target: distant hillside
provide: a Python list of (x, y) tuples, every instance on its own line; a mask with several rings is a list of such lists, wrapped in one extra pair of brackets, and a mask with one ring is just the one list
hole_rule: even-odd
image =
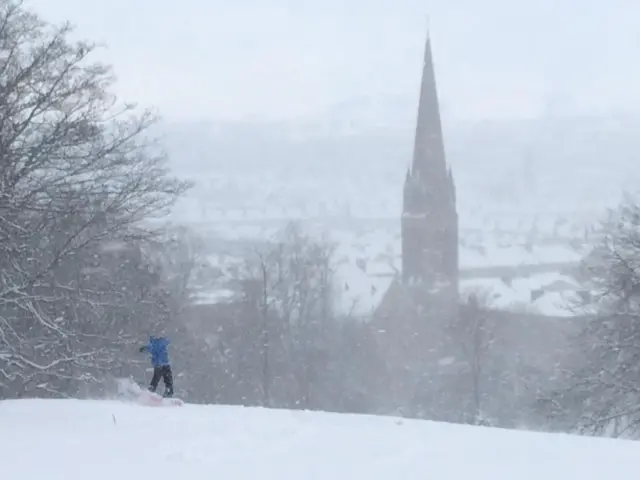
[[(195, 201), (224, 209), (265, 208), (283, 210), (302, 207), (310, 215), (323, 213), (395, 217), (399, 211), (402, 180), (413, 149), (413, 126), (409, 123), (377, 127), (361, 126), (350, 131), (333, 116), (298, 123), (186, 124), (165, 126), (168, 147), (177, 173), (197, 179), (198, 187), (193, 193)], [(462, 218), (477, 216), (479, 210), (529, 214), (554, 211), (573, 214), (597, 212), (618, 198), (622, 189), (636, 189), (640, 179), (636, 156), (640, 149), (640, 116), (620, 115), (612, 117), (554, 117), (534, 120), (475, 122), (444, 122), (448, 158), (454, 167)]]

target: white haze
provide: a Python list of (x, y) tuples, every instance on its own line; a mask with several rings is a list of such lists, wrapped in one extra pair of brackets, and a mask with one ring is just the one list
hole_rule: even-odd
[[(446, 114), (454, 118), (518, 118), (535, 116), (551, 108), (566, 112), (601, 112), (639, 108), (640, 96), (634, 82), (640, 72), (634, 57), (640, 34), (635, 20), (640, 13), (640, 6), (632, 0), (555, 2), (551, 0), (519, 2), (500, 0), (474, 2), (469, 0), (327, 1), (320, 2), (283, 0), (263, 1), (184, 0), (178, 4), (167, 0), (118, 0), (87, 2), (79, 0), (27, 0), (53, 21), (70, 20), (78, 26), (78, 34), (108, 43), (107, 59), (115, 65), (121, 95), (158, 108), (170, 120), (219, 119), (291, 119), (302, 116), (321, 116), (331, 105), (364, 97), (375, 97), (376, 102), (392, 102), (395, 97), (416, 99), (425, 33), (428, 26), (433, 38), (440, 95)], [(381, 119), (372, 112), (366, 119), (373, 124)]]
[[(463, 227), (478, 214), (470, 208), (487, 202), (489, 210), (513, 209), (514, 200), (528, 216), (550, 210), (595, 213), (619, 199), (621, 189), (633, 189), (639, 180), (632, 154), (640, 149), (634, 133), (640, 120), (640, 92), (635, 84), (640, 68), (634, 59), (640, 34), (633, 21), (640, 13), (640, 6), (630, 0), (603, 2), (505, 1), (352, 1), (294, 2), (290, 0), (233, 2), (186, 0), (181, 2), (112, 0), (101, 2), (29, 0), (48, 20), (74, 22), (78, 36), (106, 44), (100, 55), (115, 67), (120, 97), (156, 109), (163, 117), (163, 128), (176, 174), (200, 180), (190, 196), (199, 205), (213, 203), (226, 208), (297, 208), (299, 196), (291, 185), (312, 180), (313, 186), (302, 194), (313, 209), (344, 211), (345, 203), (366, 203), (367, 215), (395, 218), (400, 210), (399, 189), (411, 152), (425, 35), (431, 33), (448, 160), (455, 166)], [(238, 185), (241, 195), (230, 198), (205, 178), (219, 176)], [(275, 176), (274, 183), (243, 188), (252, 174)], [(192, 202), (179, 211), (179, 217), (202, 221)], [(377, 185), (378, 199), (372, 199), (356, 186), (360, 182)], [(617, 165), (603, 173), (599, 167), (605, 154)], [(348, 187), (335, 188), (335, 164)], [(570, 190), (564, 183), (567, 173), (577, 175)], [(241, 178), (229, 177), (229, 169), (241, 168)], [(530, 171), (535, 172), (536, 191), (530, 187)], [(308, 142), (308, 136), (319, 137), (320, 146)]]
[[(0, 397), (103, 397), (113, 377), (133, 377), (141, 385), (148, 381), (148, 358), (138, 355), (138, 347), (155, 328), (170, 333), (177, 394), (188, 403), (228, 404), (401, 416), (448, 422), (640, 438), (638, 346), (620, 343), (640, 314), (640, 301), (626, 305), (640, 283), (640, 207), (636, 201), (599, 231), (594, 226), (625, 192), (639, 192), (640, 66), (638, 60), (640, 4), (637, 0), (526, 0), (314, 0), (25, 0), (24, 4), (55, 24), (68, 20), (77, 27), (72, 36), (106, 44), (96, 57), (114, 66), (117, 97), (157, 111), (162, 118), (154, 133), (161, 133), (169, 156), (170, 174), (195, 183), (182, 197), (183, 183), (166, 181), (160, 169), (143, 168), (147, 153), (142, 147), (123, 164), (108, 171), (152, 206), (179, 197), (164, 226), (126, 200), (115, 215), (104, 215), (100, 193), (111, 177), (96, 175), (94, 150), (85, 150), (93, 190), (64, 190), (75, 164), (69, 161), (50, 188), (74, 208), (85, 208), (88, 222), (70, 207), (56, 212), (83, 226), (97, 224), (95, 238), (62, 255), (77, 237), (37, 209), (39, 170), (14, 169), (29, 178), (12, 186), (42, 218), (47, 232), (31, 235), (31, 218), (15, 203), (14, 243), (0, 266), (22, 281), (7, 290), (7, 311), (16, 318), (0, 334), (20, 326), (13, 341), (0, 339), (0, 375), (9, 364), (7, 394), (0, 376)], [(427, 175), (407, 175), (412, 160), (426, 36), (430, 37), (447, 156)], [(450, 278), (419, 290), (413, 281), (399, 281), (402, 248), (431, 267), (439, 257)], [(39, 315), (26, 286), (59, 293), (39, 331), (27, 327)], [(599, 243), (602, 236), (615, 236), (618, 250), (612, 253)], [(427, 189), (440, 194), (440, 205), (424, 205)], [(25, 158), (41, 130), (19, 144)], [(438, 297), (438, 287), (446, 284), (455, 295)], [(448, 236), (429, 236), (436, 223)], [(412, 199), (426, 211), (406, 210)], [(56, 346), (44, 349), (41, 332)], [(47, 172), (49, 155), (43, 155), (41, 168)], [(68, 151), (60, 146), (59, 157), (68, 161)], [(28, 252), (45, 244), (39, 257)], [(70, 345), (63, 327), (74, 331)], [(94, 292), (110, 294), (98, 303)], [(148, 227), (163, 226), (155, 237)], [(117, 215), (130, 219), (124, 228)], [(61, 362), (68, 370), (52, 371)]]

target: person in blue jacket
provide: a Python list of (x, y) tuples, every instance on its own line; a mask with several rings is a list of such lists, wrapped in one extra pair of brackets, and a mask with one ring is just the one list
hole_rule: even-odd
[(174, 392), (173, 385), (173, 379), (171, 367), (169, 359), (168, 350), (169, 340), (165, 337), (158, 337), (151, 335), (148, 344), (140, 347), (139, 352), (148, 352), (151, 356), (151, 360), (154, 370), (153, 376), (149, 388), (150, 392), (155, 392), (161, 378), (163, 379), (165, 386), (164, 397), (172, 397)]

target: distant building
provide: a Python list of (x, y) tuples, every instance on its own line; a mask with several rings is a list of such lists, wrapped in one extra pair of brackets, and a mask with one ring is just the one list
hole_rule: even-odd
[(406, 174), (403, 192), (403, 210), (401, 220), (402, 272), (392, 281), (373, 316), (373, 324), (379, 333), (380, 343), (388, 370), (385, 376), (391, 382), (385, 390), (390, 396), (388, 404), (397, 406), (400, 414), (443, 418), (436, 411), (438, 401), (426, 402), (418, 399), (428, 396), (426, 383), (432, 384), (434, 390), (442, 386), (443, 372), (432, 369), (441, 359), (451, 355), (449, 335), (442, 326), (452, 324), (458, 315), (459, 300), (458, 223), (455, 188), (452, 171), (446, 161), (430, 38), (426, 39), (413, 158)]
[[(459, 295), (458, 222), (455, 187), (452, 171), (446, 160), (443, 132), (441, 123), (430, 37), (427, 37), (424, 55), (424, 60), (418, 110), (413, 158), (406, 174), (403, 192), (403, 209), (401, 221), (402, 268), (401, 276), (395, 279), (381, 303), (382, 310), (385, 303), (395, 303), (394, 297), (401, 290), (406, 294), (415, 298), (428, 297), (444, 306), (457, 304)], [(378, 317), (385, 314), (379, 309)]]
[(406, 173), (403, 191), (403, 206), (401, 225), (402, 271), (392, 282), (374, 316), (382, 324), (391, 319), (396, 325), (398, 303), (411, 299), (412, 309), (426, 310), (436, 307), (450, 315), (454, 313), (459, 299), (458, 218), (456, 206), (456, 194), (452, 171), (446, 160), (443, 133), (440, 115), (430, 37), (427, 37), (425, 49), (417, 119), (413, 159)]
[(427, 38), (421, 84), (413, 158), (412, 163), (406, 174), (403, 194), (402, 233), (402, 281), (404, 285), (422, 284), (447, 290), (451, 300), (457, 299), (458, 283), (458, 218), (456, 206), (456, 194), (452, 171), (446, 161), (443, 133), (441, 123), (430, 40)]

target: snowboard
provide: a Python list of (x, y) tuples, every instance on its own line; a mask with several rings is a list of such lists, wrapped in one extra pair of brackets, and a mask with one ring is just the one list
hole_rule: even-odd
[(143, 389), (138, 397), (139, 403), (146, 406), (183, 406), (184, 404), (183, 400), (179, 398), (175, 397), (164, 397), (156, 393)]
[(150, 391), (142, 387), (132, 380), (127, 378), (122, 378), (117, 380), (118, 394), (121, 398), (136, 402), (141, 405), (157, 407), (158, 406), (183, 406), (185, 402), (181, 399), (176, 397), (164, 397), (156, 393)]

